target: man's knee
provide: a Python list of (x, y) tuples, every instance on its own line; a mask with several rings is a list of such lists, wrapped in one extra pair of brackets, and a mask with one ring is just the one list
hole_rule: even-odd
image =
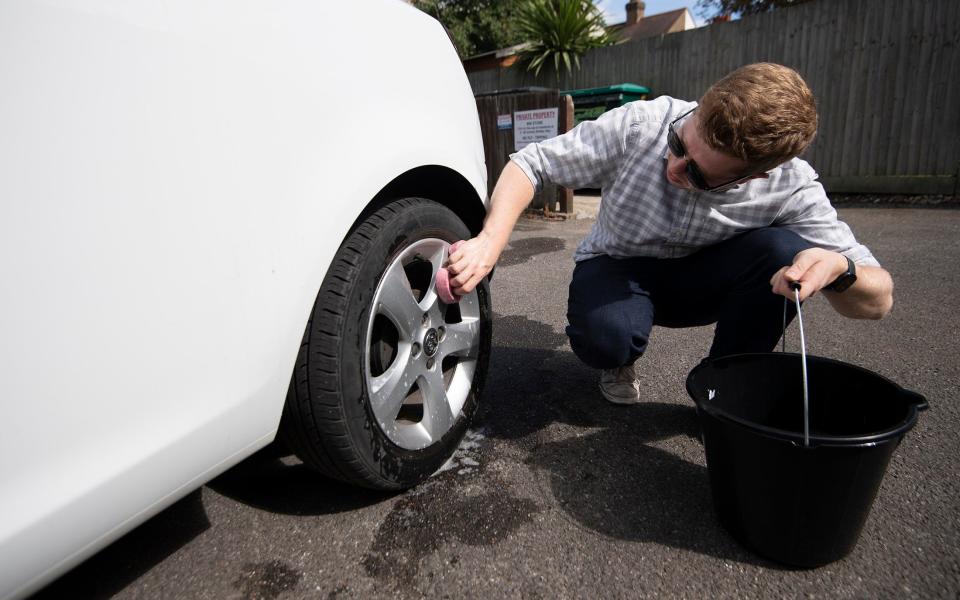
[(571, 319), (566, 331), (573, 352), (579, 359), (589, 366), (600, 369), (607, 369), (619, 367), (629, 363), (642, 353), (645, 348), (646, 340), (637, 340), (623, 323), (597, 318), (580, 322), (576, 319)]
[(643, 266), (642, 262), (655, 259), (636, 259), (628, 263), (602, 256), (578, 263), (575, 268), (569, 291), (567, 318), (569, 324), (566, 329), (574, 353), (589, 366), (602, 369), (614, 368), (627, 365), (644, 352), (653, 322), (653, 303), (631, 280)]
[(573, 352), (580, 360), (592, 368), (603, 369), (609, 369), (622, 366), (630, 361), (629, 345), (613, 337), (605, 337), (587, 332), (580, 332), (568, 327), (567, 332)]
[(749, 246), (754, 256), (765, 258), (769, 268), (776, 270), (783, 266), (791, 265), (796, 254), (813, 246), (793, 231), (782, 227), (766, 227), (743, 234), (742, 239), (743, 243)]

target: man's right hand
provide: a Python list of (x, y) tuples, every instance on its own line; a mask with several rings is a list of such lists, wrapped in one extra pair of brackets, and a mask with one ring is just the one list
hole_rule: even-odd
[(481, 232), (478, 236), (462, 243), (454, 253), (449, 256), (447, 267), (451, 276), (450, 283), (452, 291), (456, 294), (461, 296), (469, 293), (490, 273), (497, 261), (502, 251), (502, 247), (498, 247), (485, 232)]

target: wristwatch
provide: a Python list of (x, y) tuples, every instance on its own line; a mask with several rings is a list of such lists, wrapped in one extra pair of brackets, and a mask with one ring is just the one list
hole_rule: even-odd
[(843, 256), (846, 258), (848, 267), (846, 271), (823, 289), (835, 292), (843, 292), (855, 283), (857, 279), (856, 268), (854, 263), (849, 257)]

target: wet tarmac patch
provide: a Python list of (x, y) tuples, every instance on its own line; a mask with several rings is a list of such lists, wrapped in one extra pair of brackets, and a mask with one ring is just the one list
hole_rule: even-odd
[(516, 348), (527, 348), (550, 349), (562, 347), (567, 344), (567, 336), (562, 332), (557, 332), (551, 325), (522, 316), (514, 315), (501, 315), (494, 312), (494, 346), (508, 346)]
[(478, 461), (481, 445), (486, 436), (486, 432), (482, 430), (474, 431), (468, 430), (458, 448), (445, 464), (434, 475), (449, 471), (453, 471), (460, 475), (464, 475), (472, 473), (474, 469), (479, 468), (480, 464)]
[(533, 237), (531, 238), (519, 239), (511, 241), (509, 247), (502, 253), (498, 262), (498, 266), (511, 266), (524, 263), (536, 256), (542, 254), (560, 251), (564, 249), (565, 245), (563, 240), (555, 237)]
[[(451, 468), (439, 471), (433, 479), (402, 496), (378, 528), (374, 541), (362, 560), (363, 568), (371, 576), (409, 590), (420, 577), (433, 578), (434, 572), (421, 573), (423, 560), (448, 545), (457, 543), (472, 546), (487, 546), (501, 542), (526, 523), (530, 522), (540, 509), (533, 500), (517, 498), (509, 494), (507, 485), (498, 485), (487, 475), (482, 485), (475, 479), (482, 465), (476, 460), (480, 455), (479, 437), (469, 435), (464, 439), (468, 452), (459, 451)], [(456, 569), (460, 560), (455, 552), (445, 552), (441, 562), (445, 568)]]
[(258, 563), (247, 563), (243, 565), (240, 575), (234, 585), (241, 592), (244, 599), (253, 600), (272, 600), (278, 597), (281, 593), (292, 590), (296, 587), (303, 575), (299, 570), (293, 568), (279, 560)]

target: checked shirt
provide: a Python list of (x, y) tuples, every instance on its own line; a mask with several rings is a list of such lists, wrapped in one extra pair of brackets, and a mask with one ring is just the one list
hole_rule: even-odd
[(579, 244), (574, 257), (577, 262), (605, 254), (614, 258), (639, 257), (678, 258), (753, 229), (772, 226), (789, 228), (815, 246), (842, 253), (858, 264), (879, 266), (867, 247), (858, 243), (849, 227), (838, 218), (811, 166), (797, 157), (769, 172), (769, 179), (753, 179), (723, 194), (684, 190), (671, 185), (665, 177), (668, 123), (696, 104), (664, 96), (651, 101), (636, 101), (602, 114), (596, 121), (585, 121), (565, 134), (527, 146), (509, 158), (523, 170), (539, 192), (545, 181), (572, 188), (599, 188), (603, 191), (599, 214), (588, 236)]

